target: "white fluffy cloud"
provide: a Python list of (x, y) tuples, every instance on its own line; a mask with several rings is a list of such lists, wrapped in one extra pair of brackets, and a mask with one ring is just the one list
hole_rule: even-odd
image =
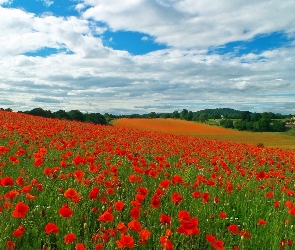
[(178, 48), (206, 48), (210, 46), (218, 46), (232, 41), (245, 40), (252, 38), (256, 35), (279, 31), (283, 31), (287, 33), (293, 33), (295, 29), (294, 25), (295, 21), (295, 2), (291, 0), (282, 1), (274, 0), (266, 1), (262, 0), (248, 1), (237, 0), (239, 1), (223, 0), (218, 1), (210, 0), (205, 1), (187, 0), (123, 0), (118, 2), (117, 0), (84, 0), (84, 4), (92, 6), (84, 12), (83, 17), (90, 18), (107, 23), (114, 30), (129, 30), (141, 32), (149, 34), (155, 37), (157, 42), (166, 44)]
[(10, 0), (0, 0), (0, 5), (10, 3), (12, 1)]

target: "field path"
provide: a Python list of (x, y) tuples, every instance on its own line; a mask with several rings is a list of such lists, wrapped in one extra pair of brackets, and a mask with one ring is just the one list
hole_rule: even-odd
[(295, 149), (295, 137), (283, 134), (277, 133), (269, 133), (238, 131), (230, 129), (198, 123), (188, 121), (171, 119), (166, 119), (160, 118), (154, 119), (134, 118), (130, 119), (126, 118), (122, 118), (115, 121), (112, 125), (119, 127), (123, 127), (142, 130), (161, 132), (179, 135), (192, 136), (202, 138), (213, 139), (243, 143), (252, 145), (256, 145), (263, 142), (264, 146), (271, 147), (286, 148)]

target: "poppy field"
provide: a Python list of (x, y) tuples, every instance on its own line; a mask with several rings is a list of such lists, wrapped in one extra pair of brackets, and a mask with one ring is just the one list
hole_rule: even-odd
[(276, 147), (290, 149), (295, 149), (295, 137), (281, 133), (264, 132), (262, 133), (258, 132), (240, 131), (232, 129), (227, 129), (222, 127), (209, 125), (205, 124), (182, 120), (172, 119), (156, 118), (158, 119), (142, 119), (144, 118), (134, 119), (123, 118), (114, 121), (113, 125), (118, 127), (122, 127), (133, 128), (142, 130), (163, 132), (167, 133), (197, 137), (199, 138), (214, 139), (226, 141), (239, 142), (253, 145), (257, 145), (260, 143), (267, 147)]
[(277, 148), (261, 147), (245, 144), (157, 132), (132, 129), (121, 126), (107, 126), (38, 117), (17, 113), (0, 111), (0, 249), (79, 249), (167, 249), (294, 249), (295, 231), (295, 151)]

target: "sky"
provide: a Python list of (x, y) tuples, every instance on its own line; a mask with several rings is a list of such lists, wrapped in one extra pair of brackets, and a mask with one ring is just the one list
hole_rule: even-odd
[(63, 110), (68, 111), (77, 109), (83, 112), (93, 112), (117, 114), (171, 113), (176, 110), (186, 109), (196, 111), (211, 108), (230, 108), (255, 112), (270, 112), (295, 115), (295, 0), (287, 0), (150, 0), (0, 0), (0, 107), (13, 109), (15, 111), (24, 111), (39, 107), (52, 111)]

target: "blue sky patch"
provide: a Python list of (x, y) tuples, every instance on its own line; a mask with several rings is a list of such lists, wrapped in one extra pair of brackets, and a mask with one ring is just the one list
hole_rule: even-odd
[(154, 51), (167, 48), (168, 47), (163, 44), (161, 44), (155, 43), (153, 37), (143, 33), (127, 31), (121, 31), (113, 32), (108, 30), (103, 34), (102, 38), (105, 46), (111, 47), (112, 48), (116, 50), (124, 50), (134, 55), (140, 55), (148, 53)]
[(228, 43), (223, 46), (210, 48), (208, 54), (216, 54), (216, 53), (221, 55), (231, 53), (235, 54), (236, 56), (240, 56), (251, 53), (258, 54), (259, 54), (267, 50), (271, 50), (283, 47), (287, 47), (291, 45), (292, 40), (288, 38), (286, 34), (284, 33), (276, 32), (274, 33), (261, 35), (257, 36), (252, 39), (248, 41), (237, 41)]
[(78, 12), (74, 8), (76, 3), (72, 1), (66, 0), (14, 0), (9, 6), (12, 8), (20, 8), (28, 12), (34, 13), (37, 15), (42, 15), (43, 13), (50, 12), (54, 14), (52, 15), (59, 16), (77, 16)]
[(58, 49), (54, 48), (44, 47), (44, 48), (31, 52), (24, 53), (24, 55), (29, 56), (37, 57), (35, 56), (46, 57), (54, 54), (63, 53), (61, 52), (68, 54), (73, 54), (73, 52), (69, 51), (68, 51), (65, 49)]

